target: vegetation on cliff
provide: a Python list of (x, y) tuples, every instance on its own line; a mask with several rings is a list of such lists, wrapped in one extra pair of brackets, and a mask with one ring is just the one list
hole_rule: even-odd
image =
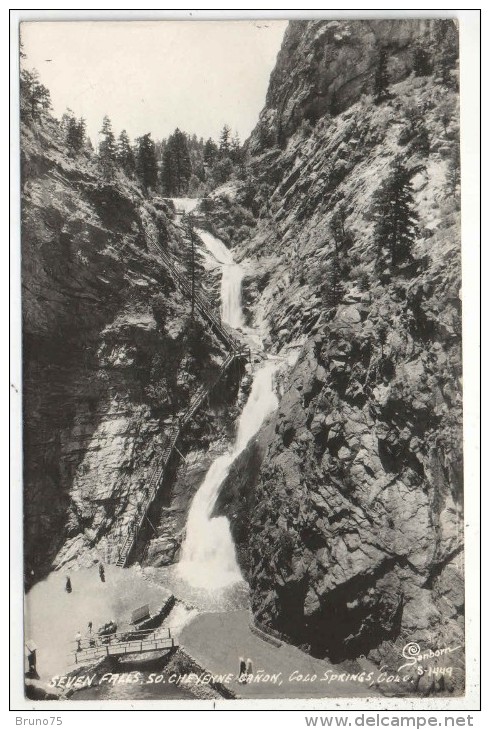
[[(256, 261), (257, 276), (245, 293), (268, 323), (272, 349), (302, 348), (275, 417), (248, 452), (249, 476), (238, 483), (233, 504), (221, 497), (222, 508), (231, 516), (242, 562), (249, 576), (255, 620), (319, 655), (339, 659), (365, 654), (382, 663), (395, 664), (407, 640), (440, 646), (463, 644), (461, 332), (457, 30), (452, 21), (382, 21), (378, 22), (318, 21), (291, 23), (270, 82), (266, 106), (247, 146), (251, 154), (245, 182), (226, 192), (237, 217), (242, 206), (256, 217), (256, 227), (240, 242), (236, 241), (236, 255)], [(462, 688), (462, 672), (445, 684)]]
[[(32, 73), (22, 71), (21, 91), (22, 238), (25, 545), (26, 580), (29, 585), (43, 577), (53, 564), (86, 563), (108, 558), (137, 508), (139, 496), (159, 455), (166, 426), (186, 407), (195, 388), (216, 376), (223, 350), (197, 314), (192, 318), (191, 303), (181, 295), (157, 253), (160, 245), (184, 274), (187, 269), (185, 252), (191, 244), (184, 232), (173, 224), (173, 211), (164, 201), (146, 196), (151, 183), (128, 176), (129, 154), (124, 135), (117, 146), (108, 120), (104, 120), (104, 143), (96, 156), (85, 138), (83, 121), (69, 115), (58, 122), (49, 112), (49, 94)], [(195, 438), (209, 429), (209, 414), (204, 413), (195, 427)], [(135, 158), (140, 170), (143, 151)]]

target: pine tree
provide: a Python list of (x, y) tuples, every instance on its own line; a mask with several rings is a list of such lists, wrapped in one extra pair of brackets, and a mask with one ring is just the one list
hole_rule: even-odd
[(223, 184), (229, 180), (233, 172), (233, 164), (230, 157), (224, 157), (217, 161), (213, 167), (211, 172), (214, 182), (219, 185)]
[(83, 117), (77, 120), (74, 116), (69, 116), (66, 122), (66, 138), (67, 144), (71, 152), (76, 155), (83, 150), (86, 139), (86, 124)]
[(237, 132), (236, 132), (232, 139), (230, 145), (230, 157), (233, 163), (237, 165), (241, 164), (242, 158), (242, 152), (240, 140)]
[(220, 134), (219, 143), (219, 149), (221, 156), (225, 157), (229, 155), (230, 147), (230, 139), (231, 129), (226, 123), (222, 129)]
[(440, 116), (444, 131), (444, 134), (447, 138), (448, 134), (448, 129), (452, 121), (454, 113), (454, 105), (448, 101), (444, 101), (439, 107)]
[(424, 121), (425, 117), (423, 109), (416, 105), (405, 105), (405, 116), (407, 121), (401, 131), (398, 141), (400, 145), (410, 145), (410, 151), (416, 151), (426, 155), (430, 152), (430, 140), (429, 133)]
[(166, 144), (163, 156), (161, 178), (162, 186), (165, 194), (170, 196), (174, 195), (178, 196), (187, 194), (188, 186), (192, 171), (191, 161), (188, 146), (186, 135), (177, 128), (172, 136), (170, 136)]
[(106, 115), (103, 120), (102, 128), (99, 134), (103, 137), (99, 145), (99, 163), (102, 173), (105, 178), (110, 178), (113, 176), (116, 162), (116, 147), (114, 134), (112, 130), (111, 122), (108, 116)]
[(458, 84), (457, 75), (459, 44), (458, 30), (452, 20), (434, 19), (433, 23), (434, 27), (436, 58), (434, 66), (434, 74), (436, 81), (449, 88), (457, 88)]
[(126, 129), (122, 131), (118, 138), (116, 154), (117, 161), (128, 177), (132, 177), (134, 175), (136, 167), (135, 158)]
[(335, 307), (340, 303), (344, 292), (343, 280), (348, 274), (349, 265), (346, 255), (347, 249), (353, 244), (353, 236), (346, 226), (347, 216), (347, 209), (342, 200), (335, 209), (330, 222), (330, 229), (334, 244), (334, 249), (330, 261), (327, 266), (325, 271), (322, 298), (325, 305), (330, 308)]
[(330, 227), (335, 245), (336, 251), (339, 254), (352, 245), (353, 241), (353, 235), (346, 225), (347, 215), (347, 209), (345, 203), (341, 201), (336, 207), (332, 216), (330, 223)]
[(20, 107), (21, 117), (25, 119), (36, 119), (40, 118), (42, 111), (47, 110), (51, 108), (51, 102), (49, 90), (39, 82), (38, 72), (34, 71), (33, 72), (23, 69), (20, 74)]
[(175, 187), (172, 150), (168, 142), (162, 152), (162, 162), (160, 174), (160, 180), (163, 193), (168, 196), (173, 196), (175, 193)]
[(189, 197), (200, 197), (202, 190), (202, 184), (198, 177), (194, 174), (192, 174), (189, 181), (187, 193)]
[(415, 210), (410, 174), (401, 160), (397, 158), (393, 163), (389, 174), (376, 193), (374, 203), (374, 216), (375, 220), (374, 235), (374, 240), (377, 250), (377, 270), (383, 270), (385, 261), (384, 254), (388, 251), (392, 266), (397, 266), (409, 260), (411, 256), (411, 250), (417, 230), (417, 218)]
[(460, 177), (460, 145), (455, 143), (451, 150), (451, 153), (448, 160), (447, 172), (446, 176), (448, 192), (457, 200), (459, 197), (461, 178)]
[(415, 75), (419, 77), (431, 75), (430, 74), (432, 71), (432, 67), (429, 54), (427, 50), (419, 43), (415, 47), (414, 51), (413, 62), (413, 67)]
[(376, 104), (381, 103), (391, 97), (388, 90), (389, 84), (389, 79), (387, 66), (388, 62), (388, 53), (386, 49), (381, 48), (378, 55), (377, 65), (375, 73), (374, 90), (374, 100)]
[(137, 139), (137, 147), (136, 170), (140, 182), (146, 193), (150, 190), (156, 188), (158, 180), (158, 170), (155, 149), (155, 144), (151, 138), (151, 134), (148, 133)]
[(186, 256), (188, 264), (190, 268), (191, 288), (191, 319), (194, 320), (196, 280), (196, 272), (195, 251), (196, 239), (194, 219), (191, 212), (183, 217), (182, 223), (189, 242), (189, 247), (188, 256)]
[(204, 145), (203, 154), (204, 161), (207, 166), (212, 166), (216, 160), (218, 156), (218, 147), (214, 141), (210, 137)]
[(331, 260), (325, 269), (324, 276), (324, 283), (322, 289), (322, 300), (324, 305), (328, 308), (335, 308), (340, 304), (343, 294), (343, 288), (341, 280), (338, 255), (334, 253)]

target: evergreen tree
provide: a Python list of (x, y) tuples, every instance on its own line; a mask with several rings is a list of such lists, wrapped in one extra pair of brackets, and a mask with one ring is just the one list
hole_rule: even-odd
[(458, 30), (452, 20), (434, 19), (433, 21), (435, 40), (436, 58), (434, 66), (434, 74), (436, 81), (449, 88), (457, 88), (458, 84), (457, 77), (457, 73), (459, 46)]
[(346, 224), (347, 218), (347, 210), (345, 205), (342, 201), (336, 206), (330, 222), (330, 229), (334, 244), (334, 249), (330, 261), (327, 266), (325, 271), (322, 298), (325, 305), (330, 308), (335, 307), (340, 303), (344, 292), (343, 280), (347, 277), (349, 268), (348, 260), (346, 256), (347, 249), (352, 245), (353, 241), (352, 233), (348, 229)]
[(345, 203), (340, 202), (335, 209), (331, 219), (330, 226), (337, 254), (339, 254), (352, 245), (353, 241), (353, 235), (346, 225), (347, 215), (347, 209)]
[(162, 157), (162, 161), (160, 175), (160, 180), (163, 193), (168, 196), (173, 196), (175, 193), (175, 185), (172, 152), (171, 146), (167, 142), (163, 150)]
[(231, 130), (229, 126), (225, 124), (222, 129), (220, 134), (219, 143), (219, 149), (221, 156), (225, 157), (229, 155), (230, 147), (230, 138)]
[(448, 129), (452, 121), (454, 113), (454, 105), (448, 101), (444, 101), (439, 107), (440, 116), (444, 131), (444, 134), (447, 138), (448, 134)]
[(183, 216), (182, 224), (189, 243), (189, 247), (184, 257), (190, 269), (191, 287), (191, 319), (194, 320), (196, 282), (196, 264), (195, 255), (196, 237), (194, 219), (192, 213)]
[(324, 305), (328, 308), (335, 308), (340, 304), (343, 294), (343, 288), (341, 280), (338, 256), (335, 252), (332, 258), (325, 270), (324, 279), (324, 283), (322, 291), (322, 300)]
[(430, 142), (429, 133), (425, 124), (424, 110), (416, 105), (407, 105), (405, 108), (405, 116), (407, 121), (400, 134), (398, 141), (400, 145), (410, 145), (410, 151), (416, 151), (426, 155), (430, 152)]
[(90, 137), (86, 136), (85, 141), (85, 147), (89, 156), (92, 157), (95, 153), (95, 151), (91, 140)]
[(242, 161), (242, 152), (240, 140), (237, 131), (231, 141), (230, 146), (230, 158), (234, 164), (239, 165)]
[(166, 144), (163, 156), (161, 178), (162, 185), (165, 195), (174, 196), (186, 195), (190, 178), (192, 173), (191, 162), (186, 135), (177, 128), (172, 136), (170, 136)]
[(137, 139), (137, 147), (136, 170), (139, 179), (146, 193), (151, 189), (155, 189), (158, 181), (158, 170), (155, 149), (155, 144), (151, 138), (151, 134), (148, 133)]
[(83, 150), (86, 139), (86, 124), (83, 117), (77, 120), (73, 115), (67, 118), (66, 129), (66, 139), (68, 147), (73, 154), (77, 154)]
[(108, 116), (106, 115), (103, 120), (102, 128), (99, 134), (103, 137), (99, 145), (99, 152), (98, 154), (100, 167), (105, 178), (109, 178), (113, 177), (116, 160), (116, 147), (114, 134), (112, 130), (112, 125)]
[(388, 89), (389, 85), (389, 79), (387, 66), (388, 62), (388, 53), (385, 48), (381, 48), (378, 55), (377, 65), (375, 73), (374, 90), (374, 99), (376, 104), (381, 103), (389, 98), (390, 96)]
[(189, 197), (200, 197), (202, 190), (202, 184), (198, 177), (194, 174), (192, 174), (189, 181), (187, 193)]
[(214, 164), (218, 156), (218, 147), (214, 141), (210, 137), (204, 145), (203, 153), (204, 163), (210, 167)]
[(229, 180), (233, 172), (233, 164), (230, 157), (223, 157), (222, 159), (218, 160), (215, 164), (212, 169), (212, 177), (215, 183), (219, 185), (223, 184)]
[(460, 148), (459, 143), (453, 146), (448, 160), (447, 175), (447, 185), (449, 193), (451, 194), (453, 198), (458, 199), (460, 190)]
[(429, 54), (427, 50), (419, 43), (415, 47), (414, 51), (413, 60), (413, 67), (415, 75), (419, 77), (424, 76), (429, 76), (432, 70), (432, 67)]
[(33, 72), (23, 69), (20, 74), (20, 108), (21, 118), (26, 119), (36, 119), (40, 118), (42, 111), (47, 110), (51, 108), (51, 102), (49, 90), (39, 82), (38, 72), (34, 71)]
[(135, 159), (128, 135), (126, 130), (122, 130), (118, 138), (116, 154), (117, 161), (128, 177), (132, 177), (134, 175), (136, 167)]
[(374, 235), (374, 240), (377, 250), (377, 270), (383, 270), (385, 261), (385, 249), (389, 254), (392, 266), (397, 266), (409, 260), (411, 256), (411, 250), (417, 230), (417, 218), (415, 210), (410, 174), (401, 160), (397, 159), (393, 163), (389, 174), (376, 193), (374, 203), (374, 216), (375, 220)]

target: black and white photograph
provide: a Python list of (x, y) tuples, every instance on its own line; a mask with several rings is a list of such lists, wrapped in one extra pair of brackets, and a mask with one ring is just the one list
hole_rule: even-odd
[(97, 20), (23, 21), (19, 23), (20, 252), (22, 333), (22, 506), (24, 694), (28, 701), (105, 702), (216, 702), (330, 699), (366, 701), (372, 707), (395, 700), (431, 701), (466, 696), (465, 501), (470, 487), (464, 478), (463, 435), (460, 77), (459, 23), (455, 16), (329, 18), (233, 20)]

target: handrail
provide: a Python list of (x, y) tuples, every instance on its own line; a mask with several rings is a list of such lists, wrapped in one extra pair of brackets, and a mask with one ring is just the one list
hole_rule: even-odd
[(182, 430), (192, 418), (202, 402), (209, 394), (235, 359), (246, 357), (246, 352), (242, 350), (233, 350), (226, 358), (222, 364), (218, 373), (209, 386), (200, 388), (194, 396), (183, 415), (178, 420), (179, 425), (173, 428), (164, 443), (163, 455), (156, 465), (150, 477), (147, 489), (146, 498), (140, 503), (138, 512), (133, 521), (128, 527), (128, 532), (124, 541), (119, 550), (116, 564), (120, 567), (124, 567), (128, 557), (136, 541), (149, 509), (158, 491), (157, 483), (161, 481)]
[[(247, 353), (242, 344), (224, 329), (221, 322), (199, 295), (194, 295), (195, 306), (214, 328), (228, 347), (230, 351), (221, 366), (216, 378), (207, 386), (201, 386), (194, 395), (183, 415), (179, 417), (177, 426), (172, 427), (164, 442), (162, 456), (157, 462), (150, 476), (147, 487), (145, 499), (139, 503), (137, 513), (129, 525), (127, 534), (118, 552), (116, 564), (120, 567), (124, 567), (137, 538), (148, 511), (158, 491), (158, 485), (161, 481), (182, 430), (192, 418), (202, 402), (209, 394), (235, 359), (247, 357)], [(188, 295), (192, 295), (192, 290), (184, 276), (180, 274), (168, 255), (163, 250), (160, 245), (150, 239), (149, 245), (163, 261), (180, 288)], [(248, 358), (251, 352), (248, 348)]]
[[(228, 332), (223, 327), (217, 316), (211, 311), (210, 307), (202, 298), (199, 294), (194, 294), (194, 302), (200, 312), (212, 325), (218, 332), (227, 345), (232, 349), (237, 349), (241, 344)], [(186, 294), (192, 295), (192, 288), (181, 273), (177, 269), (166, 252), (162, 248), (161, 246), (153, 241), (150, 241), (150, 246), (155, 252), (164, 262), (179, 286)]]
[[(104, 634), (94, 633), (90, 636), (85, 636), (80, 639), (80, 643), (94, 641), (99, 641), (99, 645), (104, 639), (125, 641), (141, 640), (142, 637), (146, 640), (152, 640), (152, 638), (163, 639), (171, 638), (171, 627), (162, 627), (156, 630), (134, 629), (129, 628), (125, 631), (108, 634)], [(76, 639), (68, 643), (71, 645), (78, 646), (78, 640)], [(166, 635), (156, 636), (157, 633), (162, 631), (166, 631)], [(81, 648), (95, 648), (91, 645)]]
[(78, 664), (79, 660), (92, 660), (104, 656), (140, 653), (165, 649), (174, 649), (178, 644), (178, 640), (169, 634), (168, 636), (154, 637), (153, 638), (145, 637), (110, 643), (106, 643), (73, 650), (70, 651), (70, 655), (73, 655), (75, 663)]

